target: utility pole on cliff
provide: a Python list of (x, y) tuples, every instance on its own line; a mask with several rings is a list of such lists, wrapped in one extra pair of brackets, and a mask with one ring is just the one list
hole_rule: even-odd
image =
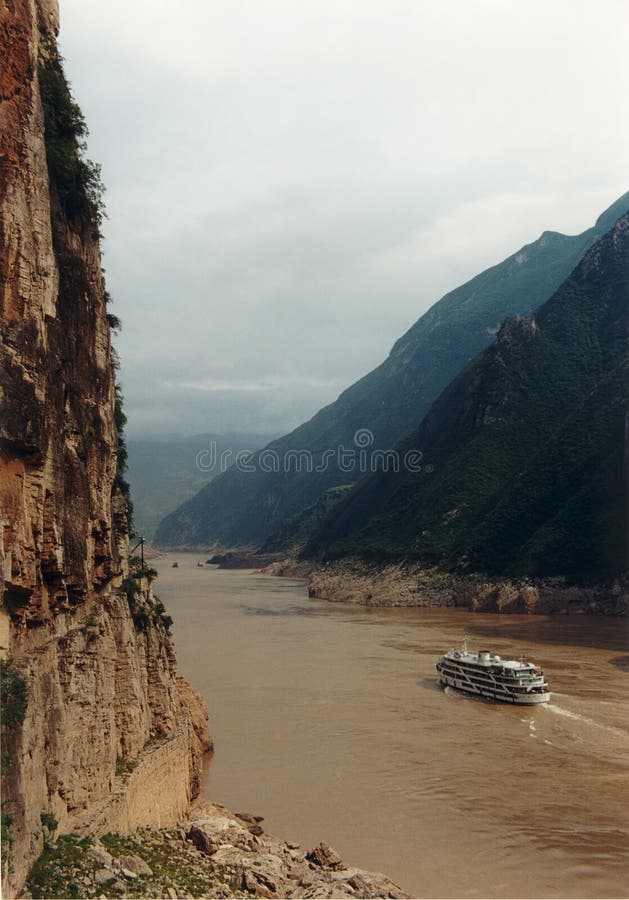
[[(145, 538), (141, 535), (139, 540), (130, 552), (129, 556), (132, 557), (134, 552), (140, 547), (141, 567), (140, 571), (141, 577), (145, 577), (144, 574), (145, 570), (144, 549)], [(146, 598), (148, 601), (149, 596), (150, 583), (145, 593)]]
[(140, 547), (141, 561), (141, 569), (144, 570), (144, 547), (145, 539), (141, 535), (139, 540), (129, 553), (130, 558), (139, 546)]

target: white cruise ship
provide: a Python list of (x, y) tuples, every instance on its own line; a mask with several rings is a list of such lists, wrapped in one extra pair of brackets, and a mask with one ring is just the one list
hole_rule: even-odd
[(465, 641), (461, 649), (452, 649), (443, 655), (436, 665), (441, 685), (494, 700), (517, 704), (531, 705), (550, 701), (550, 693), (542, 670), (535, 664), (513, 659), (503, 659), (499, 656), (491, 654), (489, 650), (469, 651)]

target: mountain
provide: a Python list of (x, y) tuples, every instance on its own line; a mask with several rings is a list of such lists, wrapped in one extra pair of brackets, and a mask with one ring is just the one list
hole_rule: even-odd
[(506, 320), (495, 340), (442, 393), (418, 428), (398, 446), (398, 452), (421, 451), (422, 471), (380, 471), (364, 479), (332, 510), (308, 544), (305, 554), (331, 558), (352, 553), (376, 559), (408, 557), (448, 569), (522, 575), (564, 575), (576, 580), (601, 579), (626, 569), (627, 503), (627, 463), (625, 433), (629, 376), (628, 325), (629, 303), (629, 215), (623, 215), (609, 233), (595, 244), (559, 289), (535, 314)]
[(348, 492), (352, 489), (353, 485), (342, 485), (328, 489), (312, 504), (305, 509), (288, 517), (274, 534), (269, 537), (259, 550), (259, 554), (272, 553), (282, 553), (288, 557), (297, 557), (311, 536), (319, 527), (334, 508), (346, 497)]
[(260, 448), (265, 441), (258, 435), (224, 435), (202, 434), (182, 438), (127, 440), (127, 476), (133, 501), (134, 523), (137, 532), (151, 539), (160, 520), (184, 501), (193, 496), (205, 485), (231, 465), (237, 453)]
[(629, 192), (607, 209), (592, 228), (575, 237), (546, 231), (537, 240), (443, 297), (397, 341), (386, 361), (341, 394), (337, 400), (317, 413), (311, 420), (254, 455), (249, 472), (232, 467), (163, 520), (156, 531), (156, 543), (166, 546), (219, 542), (225, 545), (259, 545), (278, 530), (286, 519), (312, 506), (327, 489), (359, 480), (361, 473), (356, 466), (351, 472), (338, 461), (338, 447), (357, 449), (361, 439), (371, 441), (370, 450), (389, 448), (416, 427), (441, 391), (479, 351), (491, 343), (505, 317), (529, 313), (545, 302), (564, 281), (589, 247), (629, 208)]

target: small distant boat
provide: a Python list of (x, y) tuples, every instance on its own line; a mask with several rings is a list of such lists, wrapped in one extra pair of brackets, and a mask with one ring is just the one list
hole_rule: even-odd
[(444, 687), (452, 687), (457, 690), (494, 700), (508, 703), (529, 705), (548, 702), (550, 698), (549, 686), (545, 680), (543, 670), (536, 664), (514, 659), (503, 659), (497, 655), (492, 655), (489, 650), (469, 651), (465, 640), (461, 649), (452, 649), (446, 652), (436, 664), (436, 668), (439, 674), (439, 683)]
[(172, 567), (175, 568), (179, 567), (179, 563), (176, 561), (172, 563)]

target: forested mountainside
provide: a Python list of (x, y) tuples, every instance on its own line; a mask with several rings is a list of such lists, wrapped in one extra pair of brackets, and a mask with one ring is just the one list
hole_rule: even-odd
[(503, 324), (494, 343), (478, 356), (442, 393), (416, 431), (399, 445), (400, 453), (411, 448), (422, 453), (422, 472), (378, 472), (364, 479), (332, 510), (308, 544), (305, 554), (328, 558), (353, 554), (379, 559), (407, 557), (452, 570), (521, 575), (563, 575), (576, 580), (600, 580), (626, 571), (627, 509), (627, 450), (625, 437), (628, 375), (629, 247), (629, 215), (625, 215), (589, 251), (556, 293), (533, 315), (512, 317)]
[[(629, 209), (629, 192), (600, 216), (595, 225), (577, 237), (548, 231), (510, 257), (444, 296), (397, 341), (387, 359), (377, 368), (343, 392), (335, 402), (318, 412), (311, 420), (254, 455), (251, 470), (246, 472), (232, 468), (217, 478), (159, 523), (155, 541), (162, 546), (183, 546), (217, 542), (226, 546), (259, 545), (281, 528), (286, 519), (316, 503), (325, 490), (357, 480), (361, 473), (341, 471), (336, 456), (339, 445), (355, 449), (354, 434), (364, 428), (374, 433), (370, 450), (390, 448), (417, 426), (441, 391), (479, 351), (492, 342), (504, 318), (517, 314), (526, 315), (536, 309), (553, 294), (592, 244), (612, 227), (617, 218)], [(306, 450), (313, 464), (308, 466), (286, 461), (286, 453)]]

